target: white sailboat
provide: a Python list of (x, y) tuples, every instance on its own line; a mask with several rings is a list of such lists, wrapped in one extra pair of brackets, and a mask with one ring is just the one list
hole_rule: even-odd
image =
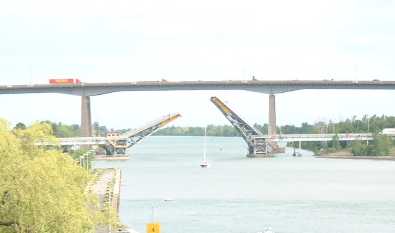
[(207, 147), (206, 149), (207, 145), (207, 125), (205, 128), (204, 140), (203, 157), (201, 162), (200, 165), (201, 168), (208, 168), (209, 166), (209, 164), (207, 160)]

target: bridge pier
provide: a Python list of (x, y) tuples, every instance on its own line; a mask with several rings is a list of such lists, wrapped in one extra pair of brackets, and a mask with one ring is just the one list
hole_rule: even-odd
[[(276, 112), (275, 101), (275, 96), (274, 94), (270, 94), (269, 97), (269, 119), (268, 132), (269, 140), (268, 140), (270, 143), (271, 139), (278, 137), (277, 136)], [(276, 142), (271, 142), (270, 145), (272, 147), (272, 151), (269, 153), (283, 153), (285, 152), (285, 148), (284, 147), (280, 147), (278, 143)]]
[(92, 137), (92, 130), (91, 111), (90, 100), (90, 96), (86, 96), (85, 95), (81, 96), (81, 136), (84, 137)]
[(268, 134), (271, 138), (271, 136), (275, 136), (277, 135), (276, 128), (276, 117), (275, 100), (275, 96), (274, 94), (270, 94), (269, 97), (269, 121), (268, 130)]

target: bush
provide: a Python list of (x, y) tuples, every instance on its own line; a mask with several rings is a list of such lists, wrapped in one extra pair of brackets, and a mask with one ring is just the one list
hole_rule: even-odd
[(373, 141), (368, 145), (363, 143), (359, 141), (354, 141), (352, 144), (352, 154), (355, 156), (384, 156), (389, 155), (390, 151), (390, 149), (392, 146), (392, 141), (388, 136), (384, 135), (377, 134), (376, 136), (375, 134)]

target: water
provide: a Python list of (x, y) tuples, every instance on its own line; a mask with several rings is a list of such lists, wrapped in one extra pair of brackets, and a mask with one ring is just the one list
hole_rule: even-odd
[[(254, 233), (269, 227), (278, 233), (395, 233), (395, 161), (385, 161), (317, 159), (309, 152), (303, 150), (303, 157), (292, 157), (290, 149), (287, 154), (268, 159), (250, 159), (245, 157), (246, 147), (241, 138), (207, 137), (207, 155), (211, 168), (203, 169), (199, 167), (203, 151), (203, 137), (159, 137), (150, 137), (129, 151), (131, 158), (127, 161), (96, 161), (95, 167), (118, 167), (122, 169), (122, 186), (120, 215), (122, 222), (141, 233), (145, 232), (145, 224), (152, 220), (152, 210), (154, 206), (154, 218), (162, 223), (162, 233)], [(174, 201), (164, 201), (164, 199), (174, 199)]]

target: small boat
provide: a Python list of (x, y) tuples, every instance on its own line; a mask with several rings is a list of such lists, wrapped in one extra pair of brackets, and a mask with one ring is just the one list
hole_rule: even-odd
[(302, 153), (301, 152), (297, 152), (297, 154), (295, 154), (299, 157), (303, 156), (302, 155)]
[(204, 142), (203, 155), (203, 156), (202, 160), (200, 164), (200, 167), (203, 168), (207, 168), (209, 167), (209, 163), (208, 163), (206, 154), (207, 148), (206, 150), (207, 144), (207, 125), (205, 128)]
[(302, 156), (302, 153), (300, 152), (300, 148), (297, 152), (294, 146), (292, 155), (295, 157), (295, 156), (300, 157)]
[(262, 232), (257, 232), (260, 233), (276, 233), (273, 231), (272, 230), (269, 226), (269, 228), (265, 228)]
[(200, 163), (200, 167), (204, 168), (208, 168), (209, 166), (208, 162), (205, 160), (204, 160)]

